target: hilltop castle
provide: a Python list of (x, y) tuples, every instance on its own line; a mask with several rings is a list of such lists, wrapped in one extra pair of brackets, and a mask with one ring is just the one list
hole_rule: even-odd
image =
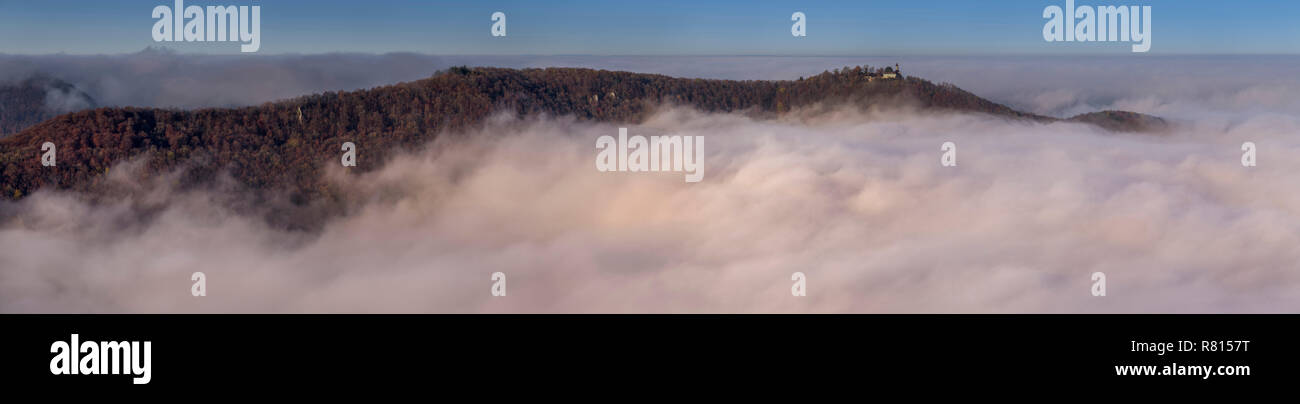
[(883, 80), (892, 80), (902, 78), (901, 69), (897, 63), (896, 63), (894, 67), (886, 67), (882, 70), (877, 70), (873, 72), (869, 69), (863, 73), (863, 76), (867, 78), (868, 81)]

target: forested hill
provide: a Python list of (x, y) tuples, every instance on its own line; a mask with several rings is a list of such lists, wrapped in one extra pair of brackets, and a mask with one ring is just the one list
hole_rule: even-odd
[[(146, 175), (182, 168), (181, 182), (201, 183), (224, 170), (252, 189), (285, 189), (301, 201), (332, 192), (318, 181), (321, 165), (339, 160), (341, 143), (354, 141), (363, 151), (357, 170), (377, 168), (395, 149), (422, 144), (441, 134), (455, 132), (481, 123), (492, 113), (503, 111), (524, 116), (540, 114), (571, 115), (580, 119), (637, 123), (663, 104), (685, 105), (705, 111), (735, 111), (770, 117), (796, 108), (829, 105), (977, 112), (1017, 119), (1053, 121), (1056, 119), (1019, 112), (978, 97), (954, 86), (936, 84), (918, 78), (872, 79), (867, 75), (878, 71), (859, 66), (790, 81), (736, 81), (675, 78), (659, 75), (570, 68), (527, 69), (455, 68), (418, 81), (358, 91), (319, 94), (251, 107), (228, 109), (175, 110), (131, 108), (98, 108), (59, 116), (0, 140), (0, 196), (18, 200), (44, 186), (83, 190), (95, 187), (114, 163), (146, 155)], [(57, 167), (52, 169), (40, 166), (41, 144), (48, 141), (57, 145)]]

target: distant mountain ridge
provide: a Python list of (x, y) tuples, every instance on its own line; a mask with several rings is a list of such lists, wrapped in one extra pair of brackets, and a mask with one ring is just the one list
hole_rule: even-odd
[(1161, 118), (1149, 115), (1126, 111), (1108, 110), (1082, 114), (1071, 117), (1065, 121), (1091, 124), (1115, 132), (1130, 132), (1159, 133), (1167, 131), (1169, 127), (1168, 122)]
[(95, 103), (93, 98), (72, 84), (52, 77), (37, 75), (14, 83), (0, 84), (0, 137), (17, 132), (61, 114), (94, 107)]
[[(518, 116), (567, 115), (586, 120), (635, 123), (643, 120), (664, 104), (678, 104), (709, 112), (739, 112), (762, 117), (782, 115), (797, 109), (846, 104), (862, 108), (889, 108), (975, 113), (1046, 123), (1065, 120), (1022, 112), (982, 98), (949, 84), (936, 84), (916, 77), (879, 75), (884, 70), (861, 67), (839, 69), (795, 81), (743, 81), (676, 78), (661, 75), (572, 68), (522, 69), (456, 67), (422, 80), (358, 91), (324, 93), (244, 108), (184, 110), (137, 108), (101, 108), (62, 115), (0, 140), (0, 196), (17, 200), (44, 186), (83, 190), (94, 190), (114, 163), (147, 155), (147, 173), (154, 174), (183, 168), (182, 182), (201, 183), (223, 170), (252, 189), (286, 189), (296, 201), (308, 201), (335, 192), (319, 180), (318, 169), (327, 162), (337, 162), (342, 142), (357, 142), (367, 153), (356, 169), (371, 170), (384, 163), (393, 150), (423, 144), (443, 133), (454, 133), (480, 124), (491, 114), (504, 111)], [(1068, 121), (1095, 124), (1109, 130), (1150, 130), (1164, 125), (1162, 119), (1123, 111), (1076, 116)], [(47, 141), (58, 145), (58, 167), (52, 170), (39, 166), (40, 144)]]

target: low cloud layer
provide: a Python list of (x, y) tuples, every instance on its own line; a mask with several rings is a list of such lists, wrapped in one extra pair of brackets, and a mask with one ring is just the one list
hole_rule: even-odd
[[(222, 203), (226, 190), (177, 191), (156, 185), (119, 204), (91, 207), (64, 193), (42, 192), (4, 208), (10, 217), (0, 234), (0, 312), (1287, 312), (1300, 306), (1300, 191), (1294, 190), (1300, 120), (1267, 115), (1245, 118), (1230, 130), (1212, 131), (1194, 125), (1172, 136), (1115, 135), (1074, 124), (1035, 125), (967, 115), (866, 115), (850, 111), (786, 121), (756, 121), (739, 116), (668, 109), (630, 132), (706, 136), (706, 175), (702, 183), (686, 184), (679, 173), (600, 173), (594, 167), (596, 137), (617, 133), (617, 126), (560, 119), (517, 121), (499, 119), (482, 131), (405, 154), (378, 171), (362, 175), (327, 172), (359, 205), (351, 214), (330, 221), (318, 234), (270, 228), (260, 216), (234, 213)], [(1259, 143), (1259, 167), (1241, 167), (1239, 146), (1246, 139)], [(939, 145), (947, 140), (958, 144), (958, 167), (941, 168)], [(1108, 297), (1090, 296), (1091, 274), (1100, 270), (1108, 275)], [(207, 274), (208, 297), (190, 297), (191, 272)], [(491, 273), (506, 272), (508, 297), (490, 297)], [(791, 297), (792, 272), (808, 275), (808, 297)], [(139, 204), (161, 207), (140, 221)]]
[[(423, 150), (410, 150), (378, 171), (356, 176), (332, 169), (324, 173), (346, 191), (353, 208), (316, 233), (273, 228), (260, 213), (237, 209), (238, 187), (178, 191), (165, 181), (133, 183), (131, 162), (113, 169), (114, 177), (138, 190), (128, 199), (93, 207), (71, 194), (41, 191), (19, 202), (0, 202), (0, 312), (1067, 312), (1296, 312), (1300, 307), (1300, 191), (1295, 187), (1300, 151), (1300, 102), (1295, 96), (1296, 65), (1262, 57), (1235, 60), (1203, 58), (1203, 66), (1170, 59), (1138, 62), (1114, 60), (1041, 63), (962, 58), (904, 60), (904, 71), (955, 83), (981, 95), (1037, 112), (1060, 115), (1114, 107), (1161, 115), (1179, 123), (1176, 132), (1163, 136), (1106, 133), (1086, 125), (1021, 123), (981, 116), (846, 111), (768, 121), (682, 109), (665, 110), (629, 130), (633, 134), (705, 135), (705, 177), (700, 183), (684, 183), (681, 173), (603, 173), (595, 170), (596, 137), (617, 134), (618, 126), (554, 118), (526, 120), (498, 119), (479, 132), (441, 138)], [(637, 58), (521, 57), (497, 65), (583, 65), (702, 77), (767, 78), (814, 74), (840, 59), (806, 58), (736, 67), (736, 57), (691, 64), (655, 63)], [(366, 86), (405, 75), (426, 76), (424, 64), (393, 65), (389, 59), (357, 76), (325, 74), (315, 61), (292, 75), (295, 85), (268, 84), (265, 93), (245, 100), (220, 91), (192, 83), (160, 87), (235, 104), (300, 88)], [(958, 167), (940, 167), (940, 145), (950, 140), (958, 146)], [(1242, 168), (1240, 147), (1245, 140), (1258, 144), (1258, 167)], [(208, 297), (190, 297), (190, 274), (207, 273)], [(491, 297), (492, 272), (506, 272), (508, 297)], [(1092, 272), (1107, 273), (1107, 297), (1091, 297)], [(807, 274), (808, 296), (790, 296), (793, 272)], [(208, 83), (202, 74), (179, 80)]]

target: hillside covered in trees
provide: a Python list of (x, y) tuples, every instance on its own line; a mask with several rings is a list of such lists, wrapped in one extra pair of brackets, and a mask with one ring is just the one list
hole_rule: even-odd
[[(874, 81), (869, 74), (877, 71), (864, 67), (846, 68), (792, 81), (737, 81), (676, 78), (659, 75), (571, 68), (516, 69), (460, 67), (439, 73), (428, 79), (359, 91), (325, 93), (245, 108), (186, 110), (128, 108), (99, 108), (59, 116), (0, 140), (0, 197), (17, 200), (42, 187), (81, 190), (93, 190), (113, 164), (145, 155), (145, 176), (180, 169), (182, 185), (202, 184), (224, 170), (249, 188), (287, 190), (297, 203), (331, 196), (332, 191), (319, 180), (319, 169), (326, 163), (338, 161), (342, 142), (354, 142), (365, 151), (357, 170), (370, 170), (382, 165), (393, 151), (426, 143), (435, 137), (480, 125), (489, 115), (502, 112), (522, 117), (546, 114), (587, 120), (638, 123), (662, 105), (675, 104), (712, 112), (739, 112), (767, 118), (799, 109), (828, 105), (981, 113), (1008, 118), (1050, 122), (1058, 119), (1019, 112), (952, 86), (912, 77)], [(41, 143), (57, 144), (57, 169), (40, 167)], [(1117, 120), (1107, 119), (1107, 129), (1126, 130)], [(1142, 116), (1145, 123), (1160, 122), (1158, 118)]]

